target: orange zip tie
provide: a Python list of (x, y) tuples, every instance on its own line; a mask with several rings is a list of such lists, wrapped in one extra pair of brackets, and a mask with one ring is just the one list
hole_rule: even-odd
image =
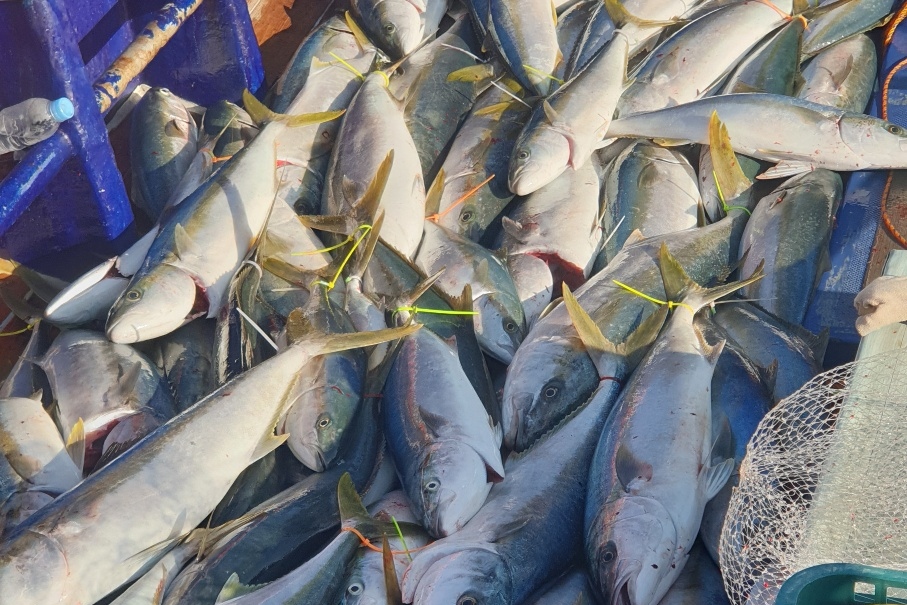
[(226, 156), (220, 157), (216, 156), (212, 156), (212, 163), (216, 164), (217, 163), (224, 162), (229, 160), (234, 156), (230, 155), (232, 156)]
[(907, 16), (907, 3), (900, 8), (900, 9), (893, 19), (885, 27), (883, 39), (883, 44), (886, 49), (890, 45), (897, 27)]
[(456, 200), (447, 208), (442, 212), (433, 214), (426, 217), (426, 219), (437, 223), (442, 218), (448, 214), (452, 209), (461, 204), (467, 199), (475, 194), (484, 186), (494, 179), (496, 175), (492, 174), (482, 182)]
[[(367, 538), (363, 534), (353, 527), (345, 526), (341, 527), (341, 531), (347, 531), (354, 534), (360, 539), (361, 545), (375, 552), (382, 553), (382, 549), (376, 546)], [(417, 552), (428, 547), (428, 545), (420, 547), (401, 551), (390, 551), (392, 555), (409, 554), (413, 552)]]
[[(892, 222), (888, 212), (888, 200), (893, 179), (894, 172), (889, 170), (882, 196), (881, 207), (881, 219), (886, 230), (893, 239), (903, 248), (907, 248), (907, 240), (899, 231)], [(882, 87), (882, 110), (881, 108), (882, 119), (888, 120), (888, 92), (891, 81), (896, 73), (904, 66), (907, 65), (907, 57), (898, 62), (888, 73)], [(907, 10), (907, 5), (902, 11)]]

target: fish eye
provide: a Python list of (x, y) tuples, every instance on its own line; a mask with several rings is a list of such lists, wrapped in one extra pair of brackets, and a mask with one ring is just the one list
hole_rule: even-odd
[(605, 546), (605, 550), (601, 557), (601, 561), (606, 564), (612, 562), (616, 557), (616, 547), (613, 541), (609, 541)]
[(384, 25), (384, 31), (389, 35), (393, 35), (396, 31), (396, 26), (392, 23), (388, 23)]
[(903, 128), (897, 125), (893, 124), (887, 124), (886, 128), (890, 133), (899, 136), (903, 136), (907, 131)]
[(518, 153), (517, 158), (520, 160), (525, 160), (529, 159), (531, 153), (527, 150), (522, 150)]
[(472, 221), (474, 215), (471, 210), (466, 210), (461, 213), (460, 218), (461, 223), (468, 223)]
[(439, 481), (433, 479), (429, 481), (425, 484), (425, 490), (429, 492), (434, 492), (438, 490), (440, 486)]
[(457, 605), (478, 605), (478, 601), (475, 597), (467, 595), (463, 595), (457, 600)]
[(557, 387), (553, 386), (548, 386), (544, 391), (544, 396), (549, 399), (553, 398), (558, 394), (558, 390)]
[(326, 428), (331, 424), (331, 420), (329, 416), (323, 416), (318, 420), (317, 425), (318, 427), (322, 429)]
[(358, 582), (354, 582), (348, 586), (347, 591), (350, 595), (356, 596), (362, 593), (364, 588), (362, 584)]
[(512, 321), (505, 321), (503, 326), (505, 331), (509, 333), (514, 333), (517, 329), (517, 325)]
[(131, 302), (135, 302), (141, 299), (142, 295), (140, 291), (136, 290), (129, 290), (126, 294), (125, 299)]

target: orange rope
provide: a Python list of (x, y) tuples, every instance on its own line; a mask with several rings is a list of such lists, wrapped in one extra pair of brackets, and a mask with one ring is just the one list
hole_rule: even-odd
[(892, 20), (886, 25), (883, 38), (883, 44), (886, 49), (890, 45), (896, 29), (899, 24), (907, 17), (907, 4), (904, 4)]
[(492, 174), (481, 183), (463, 195), (455, 201), (447, 208), (442, 212), (427, 216), (426, 219), (437, 223), (442, 218), (457, 206), (476, 193), (485, 185), (495, 178), (495, 174)]
[[(882, 196), (881, 209), (881, 219), (886, 230), (893, 239), (903, 248), (907, 248), (907, 239), (900, 232), (893, 223), (888, 212), (888, 200), (893, 179), (894, 172), (889, 170)], [(882, 119), (888, 120), (888, 91), (892, 80), (895, 74), (903, 67), (907, 64), (907, 57), (898, 62), (888, 73), (884, 81), (882, 88), (882, 107), (881, 109)], [(907, 14), (907, 5), (898, 13), (898, 19), (903, 19)], [(893, 30), (890, 32), (886, 31), (886, 44), (891, 41), (889, 33), (893, 36)]]
[[(364, 546), (375, 552), (382, 553), (382, 549), (376, 546), (367, 538), (363, 534), (353, 527), (346, 526), (341, 527), (341, 531), (347, 531), (354, 534), (360, 539), (362, 546)], [(427, 547), (428, 545), (403, 551), (390, 551), (392, 555), (408, 554), (410, 553), (419, 551)]]

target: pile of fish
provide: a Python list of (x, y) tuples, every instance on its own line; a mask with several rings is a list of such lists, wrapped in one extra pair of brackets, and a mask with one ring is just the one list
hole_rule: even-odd
[(827, 338), (800, 327), (819, 277), (827, 269), (828, 243), (843, 189), (841, 171), (907, 167), (907, 130), (863, 114), (876, 76), (875, 43), (865, 33), (888, 19), (892, 0), (579, 0), (555, 4), (542, 0), (352, 0), (351, 11), (330, 16), (305, 39), (263, 104), (247, 92), (243, 109), (227, 101), (199, 109), (163, 89), (151, 89), (131, 111), (132, 198), (154, 226), (129, 249), (68, 284), (9, 261), (4, 266), (32, 288), (26, 300), (3, 288), (4, 300), (33, 328), (30, 343), (0, 391), (0, 602), (14, 604), (349, 604), (492, 605), (594, 603), (637, 605), (726, 602), (717, 557), (719, 534), (747, 441), (766, 411), (820, 371)]

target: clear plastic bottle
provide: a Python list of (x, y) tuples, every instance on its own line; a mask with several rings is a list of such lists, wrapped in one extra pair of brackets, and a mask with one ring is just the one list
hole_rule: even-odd
[(60, 123), (74, 116), (74, 108), (70, 100), (64, 97), (53, 101), (41, 98), (33, 98), (6, 108), (0, 111), (0, 154), (20, 150), (50, 137), (57, 129)]

